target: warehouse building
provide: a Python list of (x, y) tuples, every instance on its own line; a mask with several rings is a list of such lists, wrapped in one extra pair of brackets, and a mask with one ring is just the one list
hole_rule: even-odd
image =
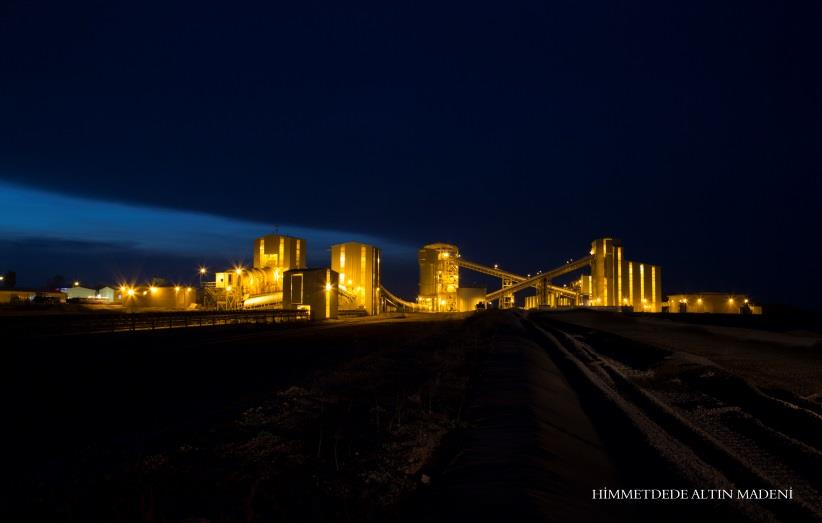
[(700, 292), (702, 293), (679, 294), (668, 295), (667, 307), (670, 313), (710, 313), (733, 314), (762, 314), (762, 307), (753, 304), (747, 295), (716, 292)]
[(138, 286), (123, 285), (118, 289), (117, 297), (124, 307), (131, 309), (181, 310), (191, 309), (197, 307), (197, 293), (194, 288), (187, 286), (154, 285)]

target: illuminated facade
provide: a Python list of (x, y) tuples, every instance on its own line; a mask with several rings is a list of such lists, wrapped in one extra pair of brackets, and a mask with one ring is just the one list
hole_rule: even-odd
[(336, 318), (338, 310), (338, 292), (339, 274), (329, 268), (321, 269), (297, 269), (286, 271), (283, 275), (283, 296), (282, 303), (284, 309), (309, 310), (311, 320), (320, 320)]
[(424, 310), (432, 312), (456, 312), (460, 310), (458, 291), (459, 287), (459, 267), (457, 263), (459, 252), (456, 246), (444, 243), (435, 243), (426, 245), (418, 251), (418, 256), (420, 275), (418, 301)]
[(373, 246), (356, 242), (349, 242), (341, 244), (333, 245), (331, 251), (331, 269), (339, 273), (340, 310), (362, 310), (369, 315), (378, 315), (380, 307), (380, 269), (381, 257), (380, 250)]
[(485, 288), (465, 287), (460, 287), (458, 290), (458, 310), (464, 312), (477, 310), (479, 304), (480, 308), (485, 308), (486, 304), (486, 300), (485, 298), (487, 293)]
[[(626, 260), (620, 242), (610, 237), (593, 240), (588, 257), (567, 260), (564, 264), (547, 271), (539, 271), (535, 274), (521, 275), (501, 268), (497, 265), (490, 266), (463, 259), (456, 246), (443, 243), (426, 244), (419, 252), (420, 282), (418, 301), (422, 310), (433, 312), (452, 312), (474, 310), (479, 301), (474, 294), (461, 289), (459, 285), (459, 272), (461, 268), (500, 278), (500, 288), (485, 294), (484, 303), (497, 302), (499, 308), (509, 308), (515, 305), (515, 294), (529, 289), (536, 289), (536, 295), (525, 297), (525, 307), (566, 307), (584, 305), (600, 307), (631, 307), (635, 310), (659, 313), (662, 309), (661, 270), (658, 266)], [(571, 273), (589, 270), (573, 283), (562, 285), (554, 284), (552, 280)]]
[(576, 285), (582, 295), (588, 295), (587, 302), (589, 306), (614, 307), (632, 307), (634, 311), (661, 312), (662, 303), (661, 267), (655, 265), (625, 260), (621, 241), (611, 238), (602, 238), (593, 241), (590, 253), (592, 258), (590, 275), (583, 275)]
[(253, 267), (278, 269), (282, 272), (293, 269), (306, 267), (306, 240), (299, 238), (276, 234), (270, 234), (254, 240), (254, 250)]
[[(334, 297), (325, 302), (330, 308), (327, 314), (318, 312), (319, 303), (301, 304), (303, 294), (288, 294), (284, 274), (300, 272), (305, 279), (306, 240), (272, 233), (255, 240), (253, 249), (254, 267), (237, 267), (215, 274), (215, 281), (204, 286), (206, 306), (229, 309), (248, 308), (314, 307), (312, 317), (335, 317), (338, 309), (376, 315), (384, 308), (409, 311), (444, 312), (472, 311), (494, 303), (500, 308), (514, 307), (516, 293), (535, 289), (535, 295), (525, 297), (525, 307), (570, 307), (584, 305), (595, 307), (630, 307), (637, 311), (662, 312), (661, 270), (659, 266), (626, 260), (621, 243), (612, 237), (593, 240), (589, 254), (577, 259), (571, 259), (552, 269), (525, 275), (517, 274), (496, 265), (490, 266), (463, 259), (456, 245), (435, 242), (424, 246), (418, 251), (419, 272), (419, 292), (415, 301), (406, 301), (390, 292), (381, 285), (381, 253), (377, 247), (357, 242), (342, 243), (331, 246), (330, 276)], [(460, 287), (460, 268), (499, 278), (501, 288), (488, 292), (484, 289)], [(553, 280), (584, 271), (574, 283), (555, 284)]]
[(711, 313), (734, 314), (762, 314), (762, 307), (753, 304), (747, 295), (712, 292), (702, 292), (704, 293), (681, 294), (668, 295), (668, 311), (672, 313)]
[(238, 267), (215, 273), (214, 285), (206, 288), (210, 296), (210, 302), (218, 308), (232, 309), (247, 308), (278, 307), (282, 305), (282, 277), (287, 270), (306, 268), (306, 240), (278, 234), (270, 234), (254, 240), (253, 253), (254, 267)]
[(117, 290), (117, 296), (124, 307), (131, 309), (143, 309), (182, 310), (197, 307), (197, 293), (194, 288), (187, 286), (151, 285), (143, 286), (122, 285)]

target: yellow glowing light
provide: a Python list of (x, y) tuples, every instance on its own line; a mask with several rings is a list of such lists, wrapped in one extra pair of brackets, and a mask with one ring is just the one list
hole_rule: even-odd
[(134, 289), (130, 288), (126, 290), (128, 296), (134, 296), (135, 292)]
[(206, 274), (206, 269), (205, 267), (201, 267), (199, 270), (199, 273), (202, 274)]
[(190, 292), (192, 290), (191, 287), (187, 287), (189, 288), (186, 288), (186, 292)]
[(143, 291), (142, 295), (145, 296), (147, 293), (147, 291)]
[(497, 269), (498, 269), (498, 264), (494, 264), (494, 268)]
[(351, 285), (352, 284), (352, 280), (350, 279), (348, 279), (347, 282), (348, 285)]
[(179, 286), (175, 286), (175, 292), (179, 292), (180, 291), (180, 287)]
[(241, 268), (237, 268), (235, 271), (235, 272), (237, 275), (241, 275), (242, 274), (242, 270)]
[(75, 287), (80, 285), (80, 282), (79, 281), (75, 281), (74, 284)]
[(698, 304), (702, 304), (703, 300), (700, 298), (698, 298), (697, 301)]
[(230, 285), (229, 284), (226, 288), (226, 290), (230, 292), (231, 290), (232, 292), (232, 286)]
[(745, 304), (749, 303), (749, 300), (748, 299), (744, 299), (744, 303), (747, 303)]
[(121, 285), (119, 289), (120, 289), (121, 292), (125, 292), (126, 291), (126, 287), (125, 285)]
[(733, 303), (734, 301), (734, 300), (732, 297), (728, 299), (729, 304), (730, 303)]
[(332, 290), (332, 285), (329, 281), (325, 286), (325, 290), (328, 292)]
[(151, 293), (156, 293), (157, 291), (157, 287), (153, 286), (151, 286), (150, 289)]

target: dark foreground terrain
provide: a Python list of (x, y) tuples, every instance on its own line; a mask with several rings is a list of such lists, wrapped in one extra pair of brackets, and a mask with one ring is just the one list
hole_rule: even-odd
[[(822, 362), (816, 333), (715, 327), (592, 312), (532, 313), (490, 311), (466, 316), (415, 316), (321, 324), (231, 325), (173, 330), (53, 336), (28, 335), (3, 341), (3, 406), (10, 439), (3, 447), (2, 509), (9, 521), (228, 522), (283, 521), (684, 521), (707, 516), (744, 521), (813, 521), (820, 515)], [(593, 501), (592, 491), (600, 489), (793, 489), (793, 500)]]

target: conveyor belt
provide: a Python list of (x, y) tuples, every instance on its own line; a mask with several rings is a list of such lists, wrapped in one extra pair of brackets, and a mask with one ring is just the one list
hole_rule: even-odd
[[(545, 278), (550, 279), (583, 267), (590, 263), (591, 257), (589, 256), (557, 268), (537, 275), (532, 277), (528, 277), (506, 271), (467, 260), (461, 257), (457, 259), (457, 264), (463, 268), (503, 279), (509, 279), (513, 281), (514, 285), (488, 294), (486, 298), (489, 302), (506, 294), (524, 289), (530, 286), (539, 288), (541, 280)], [(551, 291), (571, 297), (576, 297), (577, 293), (570, 289), (550, 284), (546, 286)]]
[[(540, 280), (545, 279), (551, 279), (582, 268), (590, 264), (593, 256), (584, 257), (551, 270), (538, 274), (535, 276), (520, 281), (511, 286), (490, 293), (486, 295), (486, 300), (491, 301), (498, 299), (506, 294), (513, 293), (539, 284)], [(566, 293), (570, 292), (576, 294), (569, 290), (561, 287), (549, 286), (553, 290), (560, 290)]]
[(395, 305), (409, 308), (413, 310), (417, 310), (421, 309), (421, 305), (417, 303), (408, 301), (398, 297), (387, 289), (382, 285), (380, 285), (380, 290), (385, 299), (391, 302)]

